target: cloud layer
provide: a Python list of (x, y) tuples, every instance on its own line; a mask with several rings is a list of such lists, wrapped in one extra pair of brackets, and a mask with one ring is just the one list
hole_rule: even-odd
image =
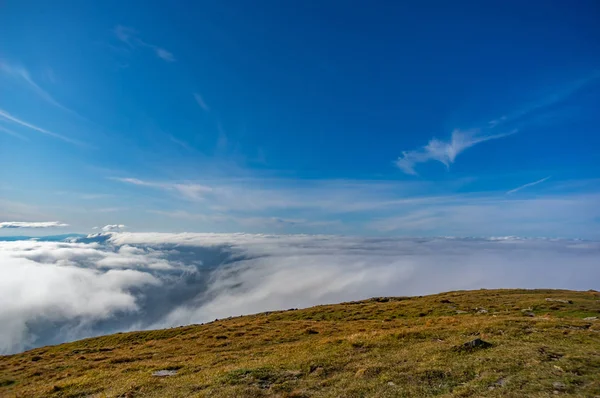
[(597, 266), (600, 244), (592, 241), (499, 239), (401, 238), (366, 238), (308, 235), (103, 233), (63, 242), (35, 240), (0, 242), (0, 344), (0, 352), (14, 352), (33, 347), (113, 332), (171, 326), (208, 321), (224, 317), (294, 307), (301, 307), (385, 295), (416, 295), (458, 289), (513, 287), (539, 287), (581, 289), (597, 288), (593, 282), (600, 279), (600, 270)]
[(67, 227), (69, 224), (61, 223), (56, 221), (46, 222), (22, 222), (13, 221), (9, 222), (0, 222), (0, 229), (5, 228), (48, 228), (63, 227)]

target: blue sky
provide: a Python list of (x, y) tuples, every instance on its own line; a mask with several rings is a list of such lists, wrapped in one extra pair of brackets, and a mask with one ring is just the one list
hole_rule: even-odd
[[(600, 7), (596, 1), (547, 2), (312, 2), (300, 1), (148, 2), (144, 3), (57, 1), (8, 1), (0, 5), (0, 218), (3, 234), (40, 234), (94, 231), (92, 227), (122, 223), (131, 231), (247, 232), (481, 236), (513, 235), (600, 238), (600, 26)], [(9, 222), (52, 222), (49, 228), (23, 229)]]

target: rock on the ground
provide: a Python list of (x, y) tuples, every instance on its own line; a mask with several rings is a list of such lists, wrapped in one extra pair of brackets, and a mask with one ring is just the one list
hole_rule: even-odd
[(573, 303), (572, 300), (560, 299), (550, 298), (546, 298), (546, 301), (549, 302), (557, 302), (567, 304), (571, 304)]
[(590, 316), (592, 317), (587, 317), (582, 320), (589, 321), (593, 321), (598, 320), (598, 317), (596, 316)]
[(553, 388), (556, 390), (564, 390), (566, 389), (566, 385), (564, 383), (560, 382), (554, 382), (553, 384)]
[(177, 371), (175, 370), (159, 370), (152, 373), (152, 376), (157, 377), (163, 377), (172, 376), (177, 374)]
[(475, 349), (486, 348), (492, 347), (492, 344), (483, 340), (479, 338), (473, 340), (463, 344), (463, 345), (456, 347), (457, 350), (462, 351), (471, 351)]

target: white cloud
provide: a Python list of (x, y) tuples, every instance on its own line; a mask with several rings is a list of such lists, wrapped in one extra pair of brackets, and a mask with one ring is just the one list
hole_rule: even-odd
[(160, 284), (160, 280), (147, 273), (129, 269), (114, 269), (103, 271), (91, 268), (82, 267), (81, 263), (98, 257), (99, 251), (92, 245), (71, 244), (29, 241), (0, 242), (0, 299), (2, 306), (0, 313), (0, 352), (13, 352), (22, 350), (32, 345), (46, 332), (46, 328), (62, 323), (70, 327), (53, 331), (64, 335), (59, 341), (85, 336), (91, 324), (101, 320), (108, 320), (118, 313), (130, 313), (138, 310), (137, 299), (130, 291), (131, 289)]
[(0, 110), (0, 117), (8, 121), (28, 128), (43, 134), (71, 143), (71, 144), (82, 145), (82, 143), (67, 137), (60, 134), (55, 133), (22, 120), (1, 109)]
[(0, 302), (4, 303), (0, 316), (0, 352), (14, 352), (30, 347), (60, 342), (99, 334), (200, 322), (236, 315), (389, 295), (418, 295), (450, 290), (504, 287), (589, 289), (600, 276), (597, 260), (600, 250), (600, 243), (592, 241), (500, 239), (386, 238), (369, 238), (314, 235), (295, 235), (124, 233), (95, 234), (72, 242), (16, 241), (0, 243)]
[(442, 141), (435, 138), (431, 139), (428, 144), (419, 149), (410, 151), (403, 151), (401, 156), (396, 160), (395, 164), (403, 171), (408, 174), (416, 175), (415, 166), (420, 163), (424, 163), (433, 160), (440, 162), (449, 168), (459, 154), (465, 150), (478, 144), (483, 142), (508, 136), (516, 132), (488, 135), (482, 134), (477, 130), (461, 131), (463, 130), (453, 130), (450, 141)]
[(160, 58), (166, 61), (170, 62), (174, 62), (176, 60), (175, 59), (174, 55), (170, 52), (162, 48), (156, 47), (153, 49), (156, 51), (156, 55)]
[[(190, 234), (130, 234), (113, 235), (110, 241), (116, 244), (171, 245), (197, 247), (229, 247), (241, 260), (216, 269), (207, 290), (193, 300), (177, 307), (155, 326), (163, 326), (205, 321), (226, 316), (293, 307), (298, 307), (384, 295), (423, 294), (455, 289), (506, 287), (565, 287), (582, 289), (591, 285), (583, 275), (600, 274), (594, 265), (599, 246), (583, 247), (585, 255), (569, 248), (570, 241), (523, 240), (511, 238), (499, 240), (368, 238), (304, 235)], [(574, 261), (574, 268), (564, 268), (565, 261)]]
[(105, 232), (116, 231), (126, 228), (126, 226), (122, 224), (108, 224), (110, 225), (106, 225), (100, 229)]
[(5, 228), (47, 228), (66, 227), (69, 225), (67, 224), (54, 221), (50, 222), (21, 222), (13, 221), (11, 222), (0, 222), (0, 229)]
[(135, 29), (119, 25), (114, 29), (114, 33), (118, 40), (126, 44), (129, 48), (133, 49), (141, 47), (151, 49), (156, 55), (158, 57), (168, 62), (174, 62), (175, 58), (173, 54), (167, 50), (158, 46), (151, 44), (140, 39), (139, 34)]
[(197, 103), (205, 112), (209, 112), (210, 110), (210, 109), (206, 103), (201, 95), (197, 93), (194, 93), (193, 95)]
[(527, 183), (511, 190), (507, 191), (506, 194), (512, 194), (517, 192), (525, 188), (531, 187), (546, 181), (551, 177), (549, 176), (533, 182)]

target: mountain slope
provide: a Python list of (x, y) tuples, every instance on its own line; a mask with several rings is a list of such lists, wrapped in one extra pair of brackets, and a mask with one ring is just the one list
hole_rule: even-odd
[[(377, 298), (363, 301), (231, 318), (205, 324), (162, 330), (118, 334), (36, 349), (20, 354), (0, 357), (0, 397), (92, 397), (249, 396), (314, 397), (479, 396), (600, 396), (600, 319), (600, 293), (551, 290), (480, 290), (453, 292), (413, 298)], [(477, 338), (489, 342), (491, 347), (466, 347), (462, 345)]]

